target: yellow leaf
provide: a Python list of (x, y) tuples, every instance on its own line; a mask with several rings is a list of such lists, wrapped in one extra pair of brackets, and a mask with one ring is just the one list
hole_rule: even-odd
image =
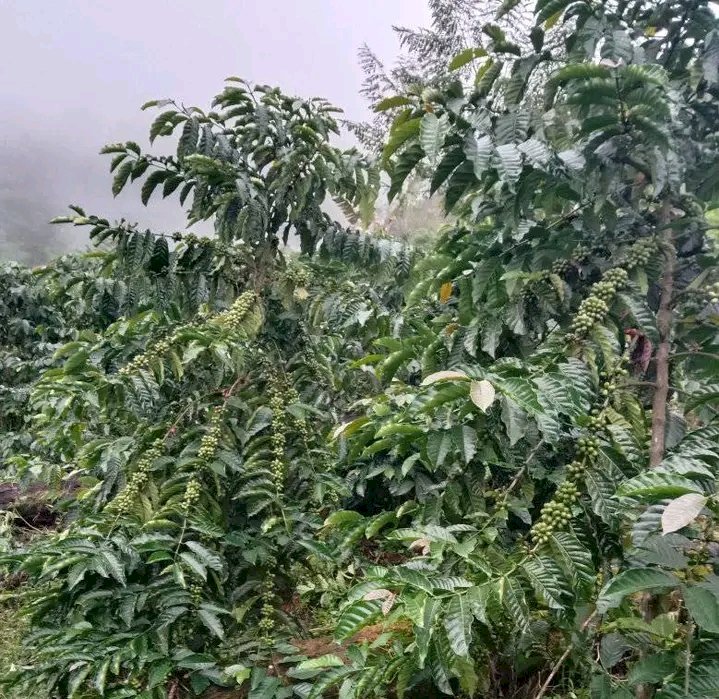
[(441, 303), (447, 303), (452, 294), (452, 282), (446, 282), (440, 287), (439, 298)]
[(561, 10), (549, 17), (546, 21), (544, 26), (545, 30), (548, 30), (555, 26), (563, 14), (564, 10)]

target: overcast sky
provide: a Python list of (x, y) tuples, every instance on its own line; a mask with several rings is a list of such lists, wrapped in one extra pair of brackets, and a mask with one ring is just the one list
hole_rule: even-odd
[(429, 13), (423, 0), (0, 0), (0, 258), (25, 256), (38, 247), (46, 257), (69, 246), (84, 246), (84, 233), (46, 224), (52, 216), (66, 212), (67, 203), (80, 203), (90, 212), (113, 218), (122, 217), (164, 230), (182, 227), (184, 219), (177, 200), (141, 206), (137, 189), (130, 188), (112, 200), (107, 158), (97, 155), (102, 144), (133, 139), (145, 145), (152, 112), (139, 112), (140, 105), (149, 99), (169, 97), (204, 107), (221, 88), (224, 77), (236, 74), (254, 82), (280, 85), (286, 92), (306, 96), (324, 96), (344, 109), (349, 119), (363, 119), (368, 109), (358, 93), (363, 75), (357, 63), (357, 49), (365, 41), (384, 59), (392, 61), (398, 46), (391, 25), (427, 25)]

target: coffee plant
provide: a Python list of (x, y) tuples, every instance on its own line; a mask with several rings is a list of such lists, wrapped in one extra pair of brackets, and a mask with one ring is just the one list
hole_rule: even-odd
[[(337, 127), (331, 106), (231, 78), (208, 112), (160, 100), (149, 138), (175, 138), (176, 155), (152, 155), (133, 142), (108, 146), (115, 194), (137, 179), (145, 204), (158, 193), (188, 206), (188, 224), (211, 220), (215, 234), (159, 233), (87, 214), (78, 206), (59, 221), (85, 227), (102, 252), (57, 261), (42, 271), (5, 267), (2, 433), (3, 476), (19, 490), (41, 483), (58, 519), (43, 531), (16, 529), (3, 556), (5, 596), (19, 602), (28, 629), (19, 658), (0, 673), (4, 688), (18, 696), (167, 699), (197, 696), (260, 699), (470, 696), (546, 698), (719, 697), (719, 533), (718, 474), (719, 269), (715, 221), (719, 189), (719, 23), (709, 2), (538, 0), (528, 40), (514, 41), (495, 23), (475, 28), (482, 45), (462, 53), (432, 85), (387, 99), (383, 107), (397, 110), (378, 161), (330, 144)], [(398, 197), (409, 177), (422, 179), (444, 203), (448, 221), (432, 249), (420, 251), (348, 228), (327, 215), (324, 204), (334, 198), (353, 223), (370, 219), (379, 191)], [(509, 2), (499, 12), (525, 11), (525, 3)]]

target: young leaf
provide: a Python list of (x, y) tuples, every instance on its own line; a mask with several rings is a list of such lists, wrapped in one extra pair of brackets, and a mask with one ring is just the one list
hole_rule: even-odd
[(665, 534), (675, 532), (691, 523), (700, 513), (706, 504), (707, 498), (699, 493), (687, 493), (671, 501), (666, 507), (661, 517), (662, 531)]
[(493, 385), (487, 380), (482, 380), (480, 381), (472, 381), (470, 385), (470, 400), (485, 413), (495, 400), (496, 392)]
[(439, 371), (431, 374), (424, 378), (421, 384), (423, 386), (427, 386), (440, 381), (459, 380), (469, 380), (469, 377), (462, 371), (447, 370), (443, 371)]

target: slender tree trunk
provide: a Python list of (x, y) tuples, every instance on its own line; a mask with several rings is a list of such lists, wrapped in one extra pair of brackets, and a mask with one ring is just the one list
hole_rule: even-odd
[(674, 273), (676, 261), (676, 253), (673, 243), (671, 233), (667, 232), (664, 237), (666, 259), (661, 282), (661, 290), (660, 303), (657, 315), (657, 325), (659, 340), (655, 358), (656, 376), (656, 387), (653, 398), (650, 455), (650, 468), (656, 467), (662, 461), (664, 456), (667, 404), (669, 381), (669, 358), (671, 346), (672, 316), (672, 301), (674, 286)]
[[(671, 229), (666, 228), (663, 238), (665, 262), (660, 285), (660, 300), (657, 316), (657, 326), (659, 338), (655, 359), (656, 377), (652, 408), (651, 440), (649, 454), (649, 467), (653, 468), (659, 465), (664, 458), (668, 393), (669, 387), (669, 361), (671, 346), (674, 280), (676, 256)], [(650, 622), (654, 616), (654, 596), (649, 593), (644, 593), (640, 602), (640, 610), (644, 620)], [(636, 699), (651, 699), (655, 690), (651, 684), (638, 685), (635, 693)], [(668, 217), (664, 217), (664, 222), (668, 224)]]

